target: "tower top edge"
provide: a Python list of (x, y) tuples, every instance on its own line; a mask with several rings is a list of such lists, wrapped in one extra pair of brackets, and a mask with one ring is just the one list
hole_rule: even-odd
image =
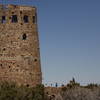
[(26, 8), (25, 9), (27, 8), (32, 9), (36, 9), (36, 7), (34, 6), (32, 6), (20, 5), (8, 4), (6, 5), (0, 4), (0, 8), (9, 8), (7, 9), (12, 8), (12, 9), (15, 8), (24, 8), (22, 9)]

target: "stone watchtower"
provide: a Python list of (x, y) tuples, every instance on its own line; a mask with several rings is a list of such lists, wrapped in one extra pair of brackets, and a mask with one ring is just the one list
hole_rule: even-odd
[(37, 23), (37, 15), (36, 8), (34, 7), (25, 6), (9, 5), (0, 5), (0, 81), (4, 81), (13, 82), (17, 83), (19, 85), (24, 84), (22, 85), (32, 86), (36, 86), (37, 84), (41, 84), (42, 80), (41, 68), (40, 63), (39, 44), (38, 36)]

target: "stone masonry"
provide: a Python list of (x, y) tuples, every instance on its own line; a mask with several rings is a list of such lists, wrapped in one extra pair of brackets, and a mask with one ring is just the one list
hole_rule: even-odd
[(20, 85), (35, 86), (42, 83), (42, 77), (40, 61), (39, 44), (38, 36), (37, 23), (37, 15), (36, 8), (34, 7), (25, 6), (11, 5), (0, 5), (0, 81), (5, 81), (18, 83), (16, 84)]

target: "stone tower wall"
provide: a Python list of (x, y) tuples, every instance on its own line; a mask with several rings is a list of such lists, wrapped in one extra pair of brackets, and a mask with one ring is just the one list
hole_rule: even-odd
[(41, 69), (40, 63), (39, 44), (38, 36), (37, 23), (37, 15), (36, 8), (34, 7), (21, 6), (11, 5), (0, 5), (0, 80), (3, 81), (10, 81), (15, 82), (19, 85), (24, 84), (22, 85), (27, 85), (34, 86), (38, 84), (41, 84), (42, 80)]

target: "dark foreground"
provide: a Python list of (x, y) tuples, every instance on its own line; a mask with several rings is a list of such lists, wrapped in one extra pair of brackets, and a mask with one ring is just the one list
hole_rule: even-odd
[[(46, 92), (46, 87), (45, 89), (43, 85), (37, 85), (36, 87), (22, 86), (17, 86), (17, 85), (13, 83), (1, 82), (0, 85), (0, 100), (100, 100), (100, 85), (94, 84), (90, 84), (86, 86), (80, 86), (80, 84), (75, 82), (76, 81), (71, 81), (70, 83), (64, 86), (60, 87), (47, 87), (48, 92), (47, 90)], [(53, 88), (56, 91), (52, 91)], [(51, 90), (49, 94), (49, 89)]]

